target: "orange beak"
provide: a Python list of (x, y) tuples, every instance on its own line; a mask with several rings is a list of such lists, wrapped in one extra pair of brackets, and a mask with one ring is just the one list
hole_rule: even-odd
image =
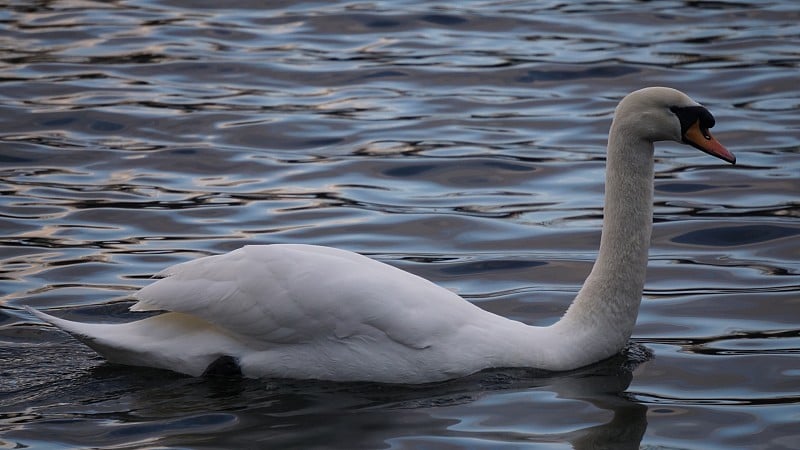
[(701, 129), (699, 121), (696, 121), (686, 132), (683, 137), (685, 142), (704, 152), (733, 164), (736, 162), (736, 157), (716, 140), (707, 129)]

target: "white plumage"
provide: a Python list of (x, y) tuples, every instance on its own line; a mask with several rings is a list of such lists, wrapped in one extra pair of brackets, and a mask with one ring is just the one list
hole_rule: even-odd
[(652, 213), (653, 141), (667, 139), (685, 142), (733, 163), (734, 157), (708, 134), (710, 113), (682, 93), (668, 88), (648, 88), (629, 95), (618, 106), (609, 141), (606, 206), (600, 253), (591, 274), (564, 317), (550, 327), (533, 327), (487, 312), (427, 280), (388, 265), (348, 251), (311, 245), (279, 245), (247, 246), (223, 255), (206, 257), (173, 266), (158, 274), (161, 279), (135, 293), (134, 311), (165, 310), (164, 314), (124, 324), (88, 324), (64, 320), (30, 309), (36, 316), (69, 332), (113, 362), (161, 368), (198, 376), (220, 357), (233, 357), (244, 376), (408, 383), (423, 383), (467, 375), (486, 368), (519, 366), (564, 371), (599, 361), (620, 351), (630, 337), (637, 314), (646, 269)]

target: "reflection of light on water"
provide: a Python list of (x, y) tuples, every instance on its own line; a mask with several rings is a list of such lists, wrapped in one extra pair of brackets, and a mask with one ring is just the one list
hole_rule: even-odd
[[(542, 3), (306, 3), (183, 7), (178, 1), (115, 4), (55, 2), (9, 6), (4, 13), (5, 45), (0, 136), (0, 385), (1, 420), (13, 426), (0, 445), (69, 447), (194, 446), (237, 448), (256, 442), (273, 447), (352, 447), (484, 445), (491, 448), (534, 444), (580, 447), (615, 434), (631, 447), (745, 447), (797, 441), (794, 424), (796, 372), (797, 228), (797, 26), (795, 1), (777, 1), (767, 5), (664, 2)], [(596, 256), (602, 212), (604, 146), (614, 105), (625, 93), (646, 84), (672, 85), (686, 91), (711, 108), (718, 120), (715, 135), (741, 159), (736, 167), (724, 167), (677, 144), (657, 146), (655, 224), (647, 284), (635, 339), (656, 351), (656, 357), (637, 368), (629, 388), (620, 374), (569, 374), (542, 382), (502, 373), (465, 385), (438, 385), (416, 390), (264, 382), (196, 380), (106, 366), (18, 309), (25, 304), (93, 318), (128, 317), (121, 299), (167, 265), (253, 243), (298, 242), (334, 245), (363, 252), (435, 281), (494, 312), (535, 324), (553, 323), (573, 296)]]

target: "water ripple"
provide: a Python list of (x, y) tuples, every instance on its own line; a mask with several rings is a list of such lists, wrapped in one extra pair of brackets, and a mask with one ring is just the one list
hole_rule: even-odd
[[(787, 448), (797, 441), (797, 332), (800, 129), (797, 124), (800, 12), (792, 1), (647, 2), (471, 1), (459, 2), (233, 2), (187, 6), (173, 0), (138, 0), (126, 2), (12, 2), (0, 11), (0, 250), (0, 446), (122, 447), (155, 446), (240, 448), (259, 442), (278, 447), (410, 447), (564, 445), (585, 449), (589, 442), (615, 448), (710, 446)], [(656, 353), (636, 369), (615, 363), (563, 376), (501, 371), (460, 382), (410, 389), (266, 381), (199, 380), (109, 366), (61, 334), (34, 322), (20, 307), (57, 308), (79, 320), (127, 320), (130, 293), (169, 264), (254, 243), (303, 242), (339, 246), (364, 253), (433, 280), (496, 313), (542, 326), (558, 319), (595, 259), (602, 215), (604, 144), (616, 101), (634, 88), (661, 84), (684, 89), (715, 112), (715, 135), (738, 156), (738, 166), (726, 166), (678, 145), (660, 145), (656, 154), (655, 223), (648, 280), (634, 339)]]

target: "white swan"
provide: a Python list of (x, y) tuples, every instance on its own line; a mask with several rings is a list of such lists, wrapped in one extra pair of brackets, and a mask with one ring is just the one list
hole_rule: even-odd
[(609, 357), (620, 351), (630, 338), (638, 312), (647, 263), (652, 219), (653, 141), (669, 140), (686, 143), (733, 164), (736, 158), (707, 132), (715, 124), (711, 113), (684, 94), (671, 88), (656, 87), (639, 90), (626, 96), (617, 107), (608, 142), (605, 209), (599, 255), (587, 280), (562, 318), (550, 327), (534, 327), (493, 314), (422, 278), (352, 252), (311, 245), (250, 245), (223, 255), (206, 257), (176, 265), (158, 273), (161, 279), (135, 293), (134, 311), (167, 310), (164, 314), (124, 324), (90, 324), (68, 321), (28, 308), (36, 316), (68, 332), (112, 362), (161, 368), (196, 376), (222, 362), (232, 365), (246, 377), (275, 377), (398, 383), (423, 383), (459, 377), (492, 367), (529, 367), (557, 371), (577, 368)]

